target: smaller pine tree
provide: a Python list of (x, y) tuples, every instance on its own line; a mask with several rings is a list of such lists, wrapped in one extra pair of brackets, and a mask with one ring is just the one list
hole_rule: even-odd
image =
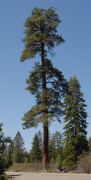
[(7, 141), (6, 140), (6, 145), (5, 149), (4, 154), (6, 158), (6, 166), (7, 168), (12, 165), (13, 161), (13, 141), (10, 137), (6, 139)]
[(83, 97), (83, 92), (82, 94), (80, 84), (76, 77), (72, 77), (69, 81), (68, 83), (69, 87), (69, 91), (67, 95), (65, 96), (64, 103), (64, 149), (65, 147), (64, 153), (65, 151), (64, 162), (63, 161), (64, 166), (68, 169), (72, 169), (75, 166), (79, 156), (81, 155), (83, 151), (87, 151), (88, 149), (88, 144), (86, 134), (87, 136), (87, 130), (86, 132), (87, 126), (87, 120), (86, 122), (87, 117), (86, 106), (85, 101)]
[(60, 132), (56, 131), (51, 137), (49, 140), (49, 160), (51, 164), (56, 164), (58, 168), (61, 168), (61, 166), (63, 158), (63, 149), (62, 138), (62, 134), (61, 136)]
[(23, 157), (24, 153), (24, 141), (22, 137), (20, 132), (18, 131), (14, 139), (13, 144), (13, 163), (20, 163), (24, 162), (24, 155)]
[(32, 148), (30, 152), (31, 159), (33, 163), (40, 162), (42, 158), (42, 140), (40, 132), (38, 134), (34, 134), (36, 135), (34, 136), (32, 144)]

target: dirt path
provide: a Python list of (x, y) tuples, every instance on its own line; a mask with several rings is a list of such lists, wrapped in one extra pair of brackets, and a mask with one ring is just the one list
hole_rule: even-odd
[(91, 174), (88, 175), (84, 174), (67, 174), (63, 173), (65, 174), (59, 173), (61, 174), (51, 173), (23, 173), (19, 172), (21, 173), (8, 172), (7, 174), (9, 175), (10, 179), (11, 180), (91, 180)]

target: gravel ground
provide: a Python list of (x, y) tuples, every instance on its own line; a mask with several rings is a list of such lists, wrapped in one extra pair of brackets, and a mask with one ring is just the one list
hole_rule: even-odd
[(54, 173), (25, 173), (19, 172), (21, 173), (17, 172), (19, 173), (15, 172), (7, 172), (8, 176), (9, 174), (10, 180), (91, 180), (91, 174), (75, 174), (61, 173), (58, 174)]

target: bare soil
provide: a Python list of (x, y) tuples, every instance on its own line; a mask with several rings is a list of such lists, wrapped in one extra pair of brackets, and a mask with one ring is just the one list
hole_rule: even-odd
[(62, 173), (57, 173), (59, 174), (55, 173), (27, 173), (17, 172), (19, 173), (15, 172), (9, 172), (7, 173), (10, 178), (10, 180), (91, 180), (91, 174), (78, 174)]

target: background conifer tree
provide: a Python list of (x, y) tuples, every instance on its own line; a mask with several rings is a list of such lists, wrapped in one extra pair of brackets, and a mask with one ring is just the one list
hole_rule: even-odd
[(9, 161), (7, 159), (6, 154), (5, 151), (6, 153), (7, 143), (9, 143), (9, 139), (7, 136), (7, 139), (4, 135), (3, 130), (3, 126), (2, 128), (3, 124), (1, 122), (0, 125), (0, 179), (7, 179), (7, 178), (4, 173), (8, 165), (9, 168)]
[(13, 140), (9, 137), (5, 140), (7, 140), (6, 143), (5, 147), (4, 154), (6, 161), (6, 166), (7, 168), (11, 166), (13, 163)]
[(13, 163), (23, 163), (24, 161), (24, 149), (25, 151), (24, 146), (24, 141), (22, 137), (20, 132), (18, 131), (16, 134), (16, 135), (13, 141)]
[(64, 166), (68, 169), (72, 169), (76, 163), (80, 154), (84, 151), (86, 151), (88, 150), (87, 133), (87, 120), (86, 122), (87, 117), (86, 106), (82, 91), (81, 93), (81, 89), (80, 84), (76, 77), (71, 77), (68, 83), (69, 88), (69, 92), (68, 95), (65, 96), (64, 103), (64, 149), (65, 147), (64, 153), (65, 151), (64, 160)]
[(31, 152), (30, 150), (30, 155), (33, 163), (41, 162), (42, 158), (42, 146), (40, 133), (37, 134), (36, 133), (33, 139), (32, 146)]
[(2, 125), (0, 122), (0, 174), (2, 174), (5, 170), (5, 159), (4, 155), (5, 145), (5, 139), (2, 127)]
[(49, 142), (49, 158), (51, 165), (55, 165), (53, 164), (57, 165), (58, 168), (61, 168), (61, 166), (63, 158), (63, 140), (62, 136), (59, 131), (57, 131), (50, 137)]

